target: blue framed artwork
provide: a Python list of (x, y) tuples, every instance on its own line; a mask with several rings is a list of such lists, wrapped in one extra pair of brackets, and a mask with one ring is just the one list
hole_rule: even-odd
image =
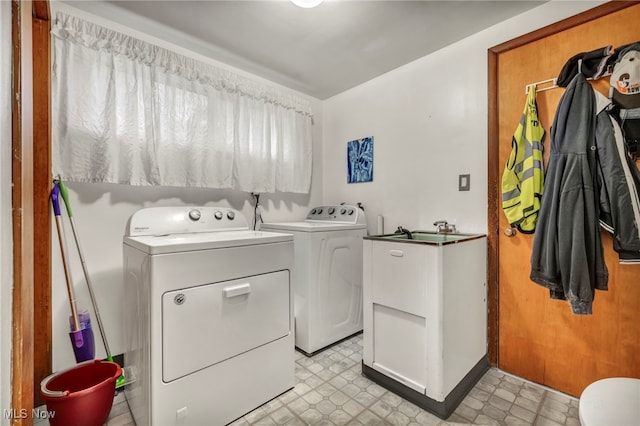
[(371, 182), (373, 179), (373, 148), (374, 138), (372, 136), (357, 140), (349, 141), (347, 144), (347, 183)]

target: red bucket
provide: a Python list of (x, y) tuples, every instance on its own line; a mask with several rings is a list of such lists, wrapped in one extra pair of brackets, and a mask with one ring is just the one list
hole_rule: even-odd
[(41, 383), (41, 394), (45, 400), (49, 416), (48, 420), (51, 426), (96, 426), (103, 425), (108, 418), (113, 402), (116, 380), (122, 373), (121, 368), (117, 363), (97, 360), (91, 360), (79, 364), (69, 369), (47, 376)]

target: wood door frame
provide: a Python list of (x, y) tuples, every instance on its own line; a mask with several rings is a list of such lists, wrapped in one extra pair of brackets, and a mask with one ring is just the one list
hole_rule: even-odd
[[(13, 46), (12, 79), (12, 182), (13, 263), (11, 397), (12, 408), (30, 413), (35, 403), (40, 404), (39, 387), (40, 380), (51, 372), (51, 226), (48, 199), (51, 175), (50, 96), (50, 9), (48, 0), (12, 0), (12, 36)], [(33, 419), (12, 418), (11, 424), (31, 424)]]
[[(34, 279), (33, 272), (34, 242), (33, 237), (33, 133), (31, 84), (32, 66), (30, 57), (32, 40), (31, 31), (31, 20), (27, 10), (30, 3), (17, 0), (13, 0), (12, 6), (13, 69), (12, 74), (13, 85), (12, 110), (12, 184), (13, 264), (12, 335), (12, 409), (17, 410), (26, 409), (28, 413), (33, 406), (33, 285)], [(11, 424), (18, 424), (24, 420), (12, 419)]]
[(34, 400), (37, 407), (45, 402), (40, 395), (40, 382), (52, 372), (52, 317), (51, 300), (52, 296), (51, 285), (51, 216), (49, 204), (49, 194), (51, 186), (51, 60), (51, 26), (49, 0), (34, 0), (33, 5), (32, 21), (33, 43), (33, 61), (34, 77), (33, 81), (34, 99), (33, 111), (34, 127), (33, 203), (34, 207), (34, 310)]
[(499, 219), (502, 209), (500, 203), (502, 166), (499, 162), (499, 90), (499, 55), (527, 44), (564, 31), (626, 8), (637, 5), (640, 1), (611, 1), (579, 14), (560, 21), (488, 49), (488, 266), (488, 353), (489, 363), (494, 366), (498, 366), (499, 340), (499, 243), (500, 238)]

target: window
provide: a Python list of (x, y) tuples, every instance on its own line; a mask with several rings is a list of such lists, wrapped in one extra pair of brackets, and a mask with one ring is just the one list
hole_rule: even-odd
[(54, 173), (69, 181), (102, 182), (143, 185), (189, 186), (236, 189), (248, 192), (309, 192), (311, 176), (311, 109), (308, 101), (232, 73), (59, 12), (53, 31), (53, 155)]

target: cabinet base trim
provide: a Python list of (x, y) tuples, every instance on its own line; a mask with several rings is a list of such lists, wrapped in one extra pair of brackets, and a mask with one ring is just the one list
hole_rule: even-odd
[(443, 419), (447, 419), (455, 410), (467, 394), (470, 391), (489, 368), (488, 364), (487, 357), (483, 356), (478, 362), (453, 389), (446, 397), (444, 401), (437, 401), (393, 379), (366, 365), (362, 361), (362, 370), (364, 375), (373, 381), (409, 401)]

